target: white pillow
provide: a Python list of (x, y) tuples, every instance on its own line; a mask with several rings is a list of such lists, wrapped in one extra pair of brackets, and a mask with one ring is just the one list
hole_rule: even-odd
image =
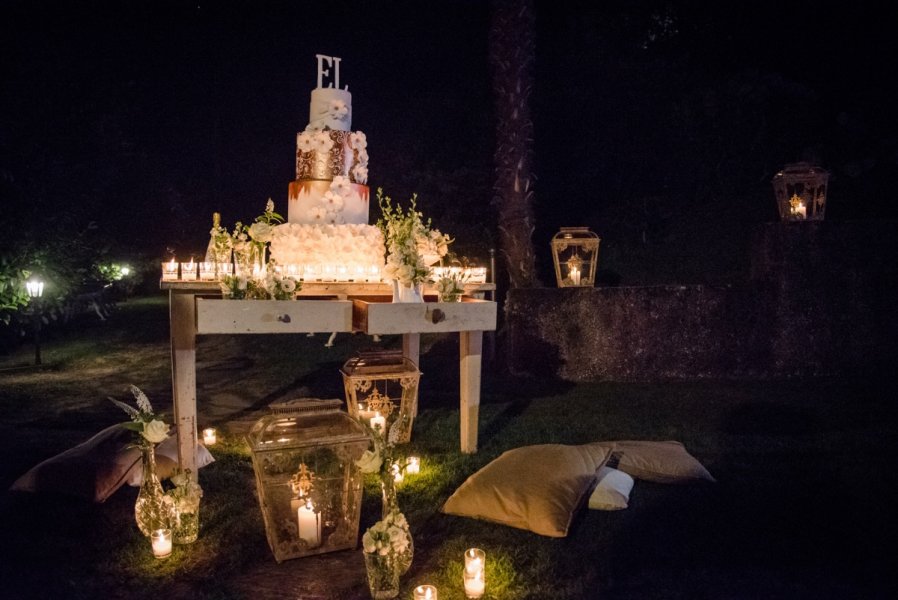
[(588, 505), (590, 509), (611, 511), (628, 508), (629, 495), (634, 485), (634, 479), (628, 474), (613, 468), (603, 466), (598, 473), (598, 484), (589, 498)]
[[(179, 464), (177, 435), (172, 434), (155, 447), (155, 457), (157, 468), (157, 474), (160, 480), (168, 479), (173, 475)], [(126, 475), (125, 482), (134, 487), (139, 487), (142, 482), (142, 464), (139, 459), (130, 469)], [(205, 446), (198, 442), (196, 447), (197, 469), (204, 467), (213, 462), (214, 458)]]

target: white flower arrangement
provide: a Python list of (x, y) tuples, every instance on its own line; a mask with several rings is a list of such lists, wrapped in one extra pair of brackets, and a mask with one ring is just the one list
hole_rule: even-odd
[(383, 215), (376, 225), (382, 230), (386, 242), (387, 258), (383, 273), (385, 278), (398, 280), (403, 286), (413, 286), (427, 281), (430, 276), (428, 260), (432, 260), (430, 256), (425, 257), (421, 250), (437, 253), (437, 261), (448, 252), (448, 245), (452, 240), (432, 227), (429, 219), (425, 222), (422, 214), (416, 210), (417, 194), (413, 195), (405, 213), (398, 205), (393, 206), (390, 198), (382, 194), (382, 189), (378, 188), (377, 197)]
[(137, 433), (137, 446), (147, 448), (163, 441), (168, 437), (170, 426), (155, 414), (152, 406), (146, 395), (136, 385), (131, 385), (130, 389), (136, 401), (136, 408), (113, 398), (108, 398), (128, 415), (132, 421), (122, 424), (123, 427)]
[(191, 475), (191, 469), (184, 470), (177, 468), (169, 479), (174, 488), (167, 493), (172, 499), (176, 503), (187, 501), (198, 500), (203, 496), (203, 490), (195, 479)]
[(367, 529), (362, 538), (363, 551), (370, 554), (377, 554), (383, 556), (390, 554), (400, 555), (408, 552), (410, 548), (408, 533), (408, 524), (403, 514), (397, 510), (393, 510), (384, 518)]

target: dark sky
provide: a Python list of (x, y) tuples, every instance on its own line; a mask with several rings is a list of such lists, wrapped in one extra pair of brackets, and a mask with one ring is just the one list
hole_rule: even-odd
[[(18, 203), (13, 213), (40, 220), (74, 205), (144, 251), (160, 253), (173, 244), (203, 245), (211, 212), (220, 211), (226, 224), (259, 215), (268, 196), (285, 207), (287, 184), (293, 178), (295, 135), (307, 122), (309, 93), (315, 85), (317, 53), (342, 57), (342, 79), (353, 93), (353, 127), (368, 133), (372, 188), (382, 186), (401, 199), (413, 191), (410, 174), (427, 171), (481, 178), (476, 190), (487, 203), (491, 194), (481, 183), (489, 173), (493, 136), (487, 55), (488, 3), (478, 1), (434, 2), (136, 2), (107, 0), (90, 2), (4, 1), (0, 28), (2, 133), (0, 159), (6, 204)], [(539, 207), (550, 230), (568, 209), (580, 211), (587, 205), (583, 190), (604, 187), (606, 199), (629, 193), (637, 176), (623, 177), (618, 173), (644, 169), (646, 187), (662, 188), (678, 178), (667, 174), (686, 167), (670, 158), (683, 152), (666, 126), (654, 127), (652, 111), (690, 93), (741, 85), (736, 75), (745, 72), (748, 82), (776, 76), (795, 98), (809, 97), (765, 124), (775, 130), (795, 125), (795, 139), (769, 148), (765, 164), (745, 163), (753, 178), (767, 185), (773, 168), (810, 152), (831, 163), (863, 164), (863, 157), (827, 132), (808, 132), (821, 126), (863, 129), (863, 140), (874, 140), (871, 161), (894, 160), (896, 51), (891, 19), (861, 1), (837, 12), (815, 2), (620, 2), (537, 2), (538, 31), (534, 97)]]

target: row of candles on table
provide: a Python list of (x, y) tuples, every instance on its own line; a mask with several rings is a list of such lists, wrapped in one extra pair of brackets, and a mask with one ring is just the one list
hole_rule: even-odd
[[(485, 589), (485, 552), (477, 548), (471, 548), (465, 551), (464, 586), (465, 594), (467, 598), (477, 599), (483, 596)], [(413, 588), (413, 600), (438, 600), (438, 591), (436, 586), (425, 584)]]
[[(275, 273), (309, 281), (341, 281), (378, 282), (382, 281), (381, 272), (382, 267), (377, 265), (364, 266), (360, 265), (347, 266), (341, 265), (319, 265), (315, 264), (299, 265), (290, 264), (274, 266)], [(161, 263), (163, 281), (214, 281), (224, 276), (234, 274), (234, 267), (233, 263), (198, 262), (190, 261), (186, 263), (173, 260)], [(457, 267), (433, 267), (433, 278), (452, 277), (469, 283), (486, 283), (486, 268), (482, 267), (465, 268)], [(264, 272), (263, 267), (256, 265), (253, 269), (252, 276), (261, 276)]]

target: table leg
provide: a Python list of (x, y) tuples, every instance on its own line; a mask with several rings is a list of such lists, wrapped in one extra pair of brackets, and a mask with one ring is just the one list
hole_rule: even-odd
[[(420, 357), (420, 333), (409, 333), (407, 334), (403, 334), (403, 356), (411, 361), (420, 369), (419, 361)], [(416, 405), (412, 416), (417, 418), (418, 410), (418, 406)]]
[(178, 451), (180, 467), (191, 471), (195, 476), (197, 472), (196, 461), (197, 430), (196, 421), (196, 375), (195, 371), (196, 351), (196, 340), (195, 325), (196, 321), (195, 294), (170, 290), (170, 314), (173, 398), (175, 421), (177, 428)]
[(461, 331), (459, 335), (460, 361), (460, 426), (461, 452), (470, 454), (477, 452), (479, 407), (480, 399), (482, 355), (482, 331)]

